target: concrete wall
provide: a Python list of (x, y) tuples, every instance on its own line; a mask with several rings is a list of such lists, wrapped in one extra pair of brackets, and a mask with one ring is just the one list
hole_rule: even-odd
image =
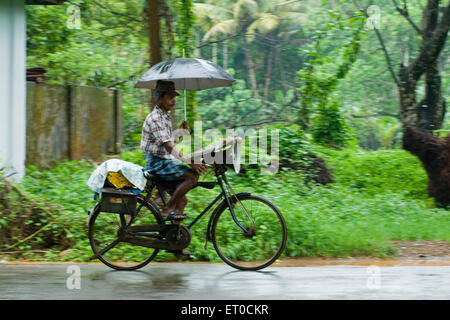
[(56, 85), (28, 82), (27, 87), (27, 142), (26, 165), (32, 164), (40, 168), (51, 168), (58, 160), (73, 159), (78, 160), (84, 158), (99, 160), (103, 154), (118, 153), (122, 142), (122, 120), (121, 93), (116, 90), (111, 90), (102, 88)]
[(26, 130), (25, 115), (25, 96), (26, 92), (25, 77), (25, 61), (26, 39), (25, 13), (23, 0), (0, 0), (0, 110), (0, 168), (4, 168), (4, 174), (13, 180), (20, 181), (23, 177), (25, 170), (25, 134)]
[(69, 134), (68, 118), (67, 97), (67, 90), (64, 86), (36, 84), (32, 82), (27, 82), (27, 142), (26, 163), (35, 165), (41, 168), (48, 168), (54, 165), (55, 161), (61, 159), (69, 158), (69, 146), (68, 142)]

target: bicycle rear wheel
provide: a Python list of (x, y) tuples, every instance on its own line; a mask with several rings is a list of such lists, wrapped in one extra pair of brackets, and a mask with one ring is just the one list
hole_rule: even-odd
[[(106, 265), (117, 270), (135, 270), (143, 267), (153, 260), (158, 253), (159, 249), (143, 247), (128, 243), (119, 241), (118, 238), (123, 221), (120, 214), (104, 212), (100, 212), (99, 206), (96, 206), (96, 210), (91, 218), (89, 222), (89, 240), (93, 251), (97, 258)], [(157, 224), (162, 223), (159, 213), (150, 205), (138, 198), (139, 205), (136, 211), (136, 217), (132, 224), (133, 226), (147, 224)], [(122, 215), (126, 223), (130, 222), (131, 215)], [(158, 232), (153, 235), (158, 238)]]
[(234, 220), (228, 207), (224, 202), (219, 208), (214, 218), (212, 226), (212, 240), (216, 251), (222, 260), (229, 265), (240, 270), (258, 270), (266, 267), (272, 264), (281, 254), (285, 248), (287, 236), (287, 229), (283, 216), (275, 206), (267, 200), (257, 196), (247, 195), (237, 195), (238, 200), (234, 196), (231, 202), (238, 222), (248, 231), (244, 232)]

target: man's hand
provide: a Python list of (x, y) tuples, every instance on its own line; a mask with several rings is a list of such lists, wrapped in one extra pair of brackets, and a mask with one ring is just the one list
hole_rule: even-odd
[[(181, 124), (179, 128), (186, 131), (182, 131), (181, 134), (183, 135), (178, 136), (178, 132), (174, 137), (174, 139), (177, 143), (182, 140), (184, 135), (189, 135), (190, 133), (188, 122), (185, 119)], [(187, 133), (185, 132), (187, 131)]]
[(207, 172), (206, 166), (203, 163), (201, 164), (192, 163), (191, 166), (192, 168), (200, 174), (206, 174)]
[(186, 163), (190, 164), (193, 169), (200, 174), (202, 173), (206, 174), (207, 172), (206, 166), (204, 164), (200, 164), (192, 163), (193, 161), (192, 159), (185, 157), (176, 147), (175, 149), (174, 145), (169, 141), (163, 144), (167, 151), (172, 154), (176, 158)]

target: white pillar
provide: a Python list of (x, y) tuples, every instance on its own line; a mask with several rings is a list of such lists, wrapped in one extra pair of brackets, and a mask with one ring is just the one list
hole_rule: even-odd
[(18, 182), (23, 178), (25, 171), (26, 123), (26, 69), (25, 65), (26, 51), (26, 30), (24, 0), (0, 0), (0, 115), (0, 168), (4, 168), (3, 174), (12, 180)]

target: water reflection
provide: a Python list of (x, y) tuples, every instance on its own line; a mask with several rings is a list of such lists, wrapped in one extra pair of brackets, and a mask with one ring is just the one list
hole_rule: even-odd
[(114, 270), (93, 272), (89, 277), (92, 282), (93, 287), (102, 287), (109, 286), (111, 290), (120, 290), (125, 297), (129, 293), (134, 293), (138, 292), (142, 293), (142, 298), (161, 298), (157, 295), (162, 291), (173, 292), (179, 292), (187, 288), (187, 282), (186, 275), (182, 273), (174, 273), (169, 270), (159, 269), (160, 270), (146, 271), (142, 270), (130, 271), (120, 271)]
[(244, 271), (234, 270), (220, 275), (212, 282), (209, 288), (210, 291), (214, 291), (216, 294), (220, 292), (226, 298), (226, 292), (233, 293), (234, 297), (237, 293), (241, 292), (243, 299), (254, 298), (259, 296), (266, 298), (270, 296), (274, 300), (283, 293), (284, 281), (279, 275), (277, 271), (266, 270), (262, 271)]

